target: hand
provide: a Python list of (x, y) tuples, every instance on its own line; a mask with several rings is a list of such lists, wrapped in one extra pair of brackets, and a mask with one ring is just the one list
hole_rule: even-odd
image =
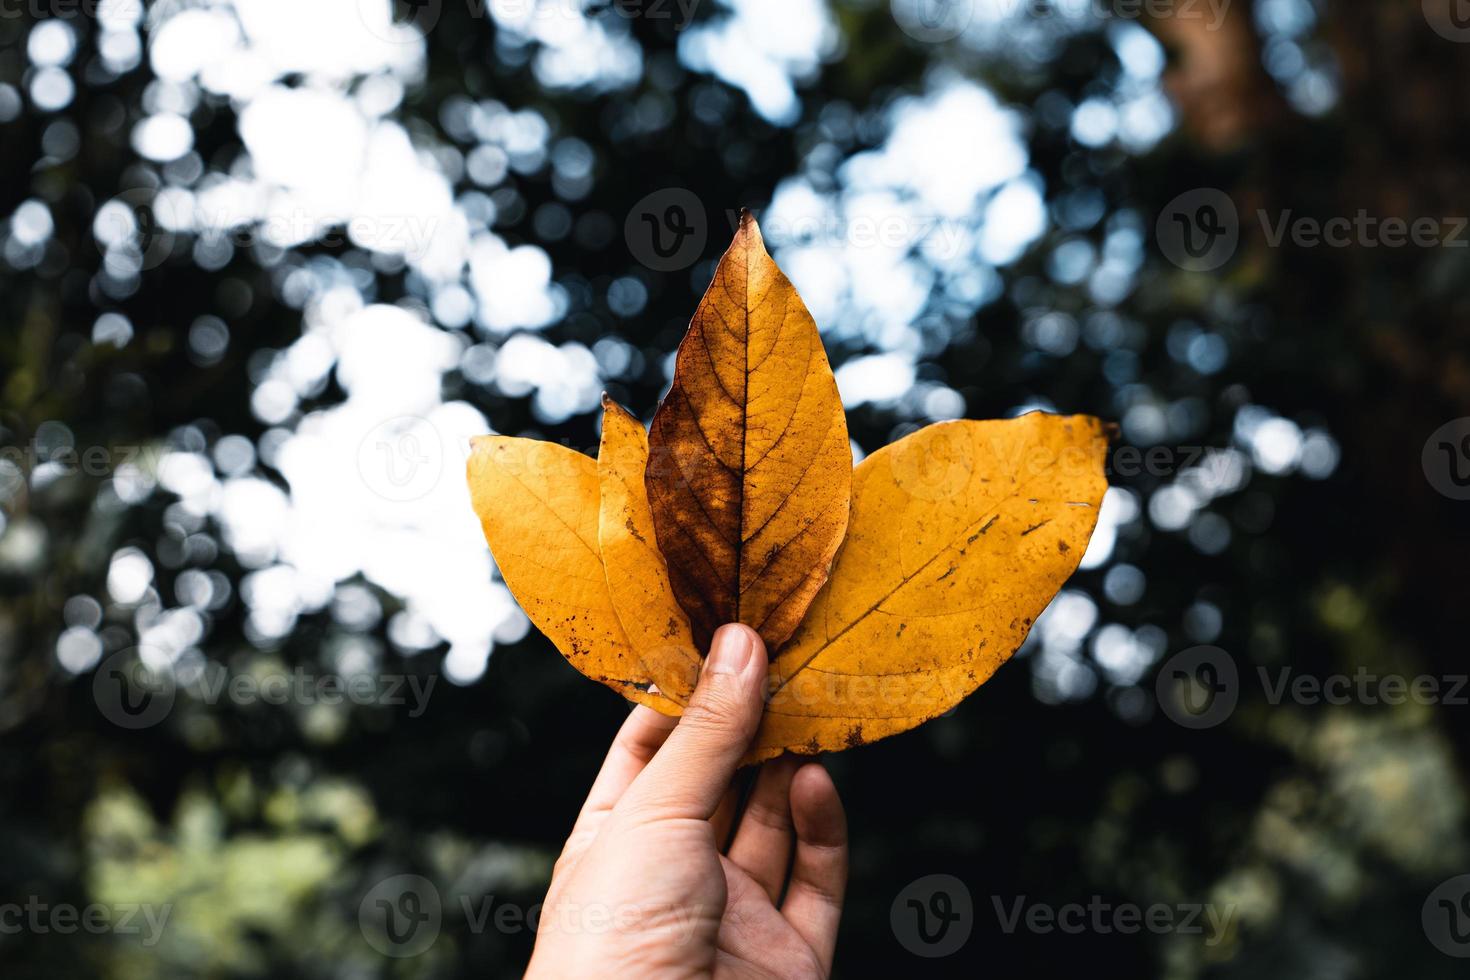
[(734, 976), (788, 978), (826, 977), (830, 974), (847, 872), (846, 820), (832, 780), (821, 764), (785, 756), (763, 766), (728, 850), (721, 851), (735, 817), (736, 795), (731, 779), (756, 730), (762, 711), (768, 657), (757, 633), (744, 626), (724, 626), (716, 633), (696, 689), (682, 719), (667, 718), (648, 708), (636, 707), (617, 735), (554, 870), (527, 976), (531, 978)]

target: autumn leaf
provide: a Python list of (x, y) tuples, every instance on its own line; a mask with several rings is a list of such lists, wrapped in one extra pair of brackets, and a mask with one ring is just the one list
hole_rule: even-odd
[(638, 420), (604, 394), (603, 432), (597, 465), (601, 489), (599, 540), (611, 600), (645, 677), (656, 685), (659, 691), (680, 704), (686, 704), (697, 679), (701, 658), (694, 645), (688, 618), (674, 597), (664, 557), (658, 550), (645, 483), (649, 446), (647, 433)]
[(747, 763), (781, 754), (840, 750), (904, 731), (953, 708), (1011, 657), (1084, 554), (1106, 490), (1104, 426), (1095, 418), (1034, 413), (1010, 420), (944, 422), (924, 428), (873, 454), (853, 470), (843, 411), (816, 327), (792, 286), (767, 254), (754, 221), (747, 213), (680, 345), (672, 388), (655, 415), (651, 432), (606, 396), (598, 460), (554, 444), (495, 436), (477, 439), (468, 465), (472, 500), (502, 575), (532, 620), (577, 669), (638, 702), (677, 715), (688, 702), (712, 631), (724, 622), (741, 621), (760, 630), (770, 650), (769, 702)]
[(847, 525), (852, 458), (842, 406), (817, 328), (795, 289), (767, 253), (755, 220), (745, 211), (733, 242), (721, 261), (679, 347), (671, 390), (654, 416), (650, 440), (652, 456), (646, 480), (658, 545), (667, 562), (674, 594), (690, 618), (696, 642), (705, 649), (714, 630), (726, 622), (742, 622), (756, 629), (773, 651), (787, 641), (825, 580)]
[(466, 467), (472, 502), (502, 577), (530, 619), (578, 671), (617, 690), (626, 697), (667, 714), (680, 714), (680, 706), (661, 694), (651, 693), (640, 659), (634, 651), (614, 609), (598, 541), (600, 488), (596, 463), (587, 456), (553, 443), (499, 436), (476, 438)]
[(949, 710), (991, 676), (1021, 645), (1034, 621), (1077, 566), (1096, 523), (1106, 484), (1103, 465), (1108, 439), (1096, 418), (1032, 413), (1013, 420), (947, 422), (929, 426), (866, 458), (854, 474), (851, 524), (830, 580), (793, 638), (770, 662), (771, 698), (748, 762), (771, 757), (785, 750), (809, 753), (842, 749), (904, 731)]

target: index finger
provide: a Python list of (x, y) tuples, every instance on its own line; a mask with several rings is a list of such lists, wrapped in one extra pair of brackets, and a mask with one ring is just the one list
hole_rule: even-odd
[(616, 735), (578, 817), (577, 827), (591, 815), (608, 811), (615, 805), (629, 786), (662, 746), (679, 719), (664, 715), (646, 706), (639, 705), (634, 707)]

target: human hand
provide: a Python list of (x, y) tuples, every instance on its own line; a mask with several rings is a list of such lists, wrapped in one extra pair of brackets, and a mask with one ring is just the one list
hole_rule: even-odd
[(756, 632), (735, 624), (719, 629), (688, 707), (680, 720), (637, 706), (616, 737), (553, 872), (527, 977), (543, 979), (599, 976), (674, 977), (694, 976), (808, 978), (830, 975), (847, 871), (846, 820), (833, 782), (821, 764), (788, 756), (764, 764), (728, 849), (721, 851), (735, 818), (737, 799), (731, 779), (756, 730), (762, 711), (768, 655)]

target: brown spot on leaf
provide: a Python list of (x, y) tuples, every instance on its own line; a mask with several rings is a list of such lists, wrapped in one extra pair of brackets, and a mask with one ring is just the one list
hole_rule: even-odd
[(631, 516), (625, 519), (625, 528), (630, 535), (637, 541), (642, 544), (647, 544), (646, 540), (637, 527)]

